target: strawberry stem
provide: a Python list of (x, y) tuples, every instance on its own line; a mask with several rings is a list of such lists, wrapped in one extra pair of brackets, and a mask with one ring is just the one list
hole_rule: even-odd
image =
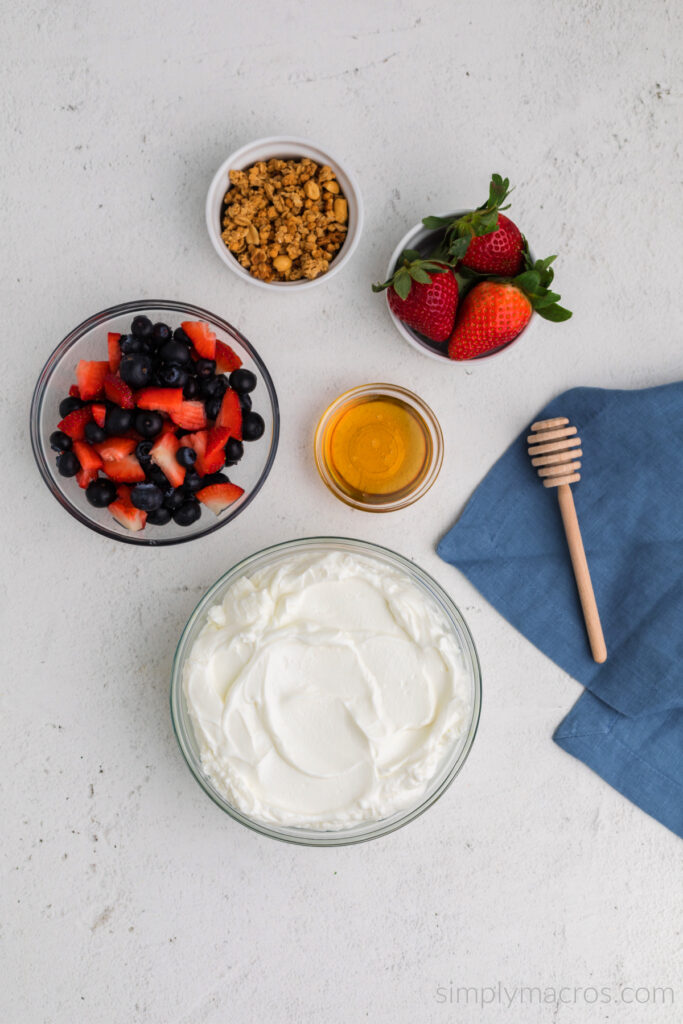
[(454, 220), (431, 216), (423, 218), (423, 225), (431, 230), (445, 227), (444, 248), (450, 258), (449, 262), (453, 265), (465, 256), (471, 239), (491, 233), (497, 229), (499, 212), (510, 207), (501, 205), (510, 193), (509, 179), (493, 173), (489, 187), (489, 196), (484, 204)]
[(392, 286), (398, 296), (404, 301), (410, 293), (413, 281), (424, 284), (430, 284), (432, 280), (431, 274), (442, 273), (448, 270), (447, 266), (438, 264), (432, 260), (422, 258), (416, 250), (404, 250), (400, 257), (398, 265), (391, 278), (384, 282), (372, 285), (373, 292), (380, 292)]

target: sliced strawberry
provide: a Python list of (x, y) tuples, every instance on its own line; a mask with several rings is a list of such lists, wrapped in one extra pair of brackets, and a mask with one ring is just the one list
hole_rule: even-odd
[(219, 374), (230, 373), (242, 366), (242, 360), (230, 346), (220, 340), (216, 340), (215, 356), (216, 364), (216, 372)]
[(203, 322), (195, 322), (185, 321), (180, 325), (190, 339), (199, 356), (203, 358), (214, 359), (216, 351), (216, 336), (207, 323)]
[(164, 421), (160, 432), (161, 434), (170, 433), (175, 433), (176, 429), (176, 424), (172, 420), (168, 419)]
[(106, 440), (95, 445), (95, 450), (104, 461), (108, 463), (119, 461), (132, 454), (137, 444), (137, 440), (133, 438), (119, 437), (111, 437)]
[(183, 393), (181, 388), (148, 387), (137, 392), (135, 398), (137, 406), (142, 409), (160, 411), (169, 413), (178, 411), (183, 402)]
[(58, 423), (58, 429), (65, 433), (74, 440), (83, 440), (85, 436), (85, 425), (93, 420), (92, 412), (90, 406), (85, 406), (70, 413)]
[(83, 470), (94, 471), (97, 473), (103, 466), (103, 461), (99, 453), (89, 444), (84, 441), (75, 440), (73, 444), (73, 450)]
[(86, 489), (90, 483), (96, 479), (99, 475), (97, 470), (89, 470), (81, 468), (76, 474), (76, 479), (78, 484), (82, 489)]
[(224, 395), (219, 413), (215, 421), (215, 427), (227, 427), (230, 433), (230, 436), (238, 440), (242, 440), (242, 413), (237, 392), (229, 388)]
[(108, 372), (104, 379), (104, 391), (107, 398), (124, 409), (131, 409), (135, 408), (135, 401), (130, 387), (116, 374)]
[(91, 406), (92, 414), (93, 418), (97, 425), (103, 428), (106, 415), (106, 406), (100, 403), (93, 403)]
[(121, 333), (108, 332), (108, 345), (109, 367), (111, 373), (116, 373), (119, 368), (121, 360), (121, 352), (119, 343), (121, 337)]
[(69, 389), (69, 397), (81, 398), (79, 389), (77, 385), (72, 385)]
[(184, 429), (193, 430), (204, 428), (207, 424), (206, 414), (203, 402), (199, 401), (183, 401), (178, 411), (170, 412), (171, 418), (176, 425)]
[(185, 446), (190, 447), (196, 452), (197, 458), (195, 465), (196, 470), (200, 476), (205, 475), (203, 462), (207, 441), (207, 431), (203, 430), (193, 433), (184, 435), (180, 440), (180, 446)]
[(143, 469), (137, 459), (133, 454), (129, 454), (115, 461), (105, 461), (103, 469), (107, 476), (116, 482), (129, 483), (141, 482), (145, 480), (145, 474)]
[(208, 507), (217, 515), (234, 502), (244, 493), (244, 489), (232, 483), (225, 483), (211, 485), (195, 492), (195, 496), (204, 504)]
[(181, 486), (185, 476), (185, 468), (179, 465), (175, 457), (180, 445), (178, 438), (173, 433), (165, 433), (158, 438), (151, 450), (150, 455), (152, 460), (162, 471), (171, 485), (175, 487)]
[(77, 383), (81, 399), (86, 401), (101, 396), (105, 376), (109, 371), (109, 362), (79, 360), (76, 370)]
[(113, 517), (120, 525), (133, 532), (137, 532), (143, 529), (145, 525), (147, 517), (147, 513), (134, 507), (129, 501), (125, 501), (118, 498), (108, 506), (109, 511)]
[(202, 475), (218, 472), (223, 468), (226, 459), (225, 446), (230, 436), (230, 430), (226, 427), (214, 427), (208, 430), (205, 451), (197, 460), (198, 472)]

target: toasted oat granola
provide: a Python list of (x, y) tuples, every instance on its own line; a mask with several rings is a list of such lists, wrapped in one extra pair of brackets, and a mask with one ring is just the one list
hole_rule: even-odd
[(330, 262), (342, 246), (347, 232), (348, 206), (332, 169), (306, 158), (300, 160), (275, 158), (266, 162), (260, 161), (245, 170), (231, 170), (229, 174), (231, 185), (224, 198), (222, 221), (222, 239), (244, 268), (255, 277), (265, 281), (295, 281), (303, 278), (314, 279), (328, 270)]

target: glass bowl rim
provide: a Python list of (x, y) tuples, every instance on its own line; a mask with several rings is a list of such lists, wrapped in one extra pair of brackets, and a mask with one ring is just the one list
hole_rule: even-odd
[[(300, 538), (270, 545), (250, 554), (236, 563), (208, 588), (192, 611), (182, 631), (175, 650), (171, 669), (170, 712), (174, 734), (184, 760), (198, 785), (217, 807), (238, 823), (261, 835), (295, 845), (325, 848), (353, 845), (388, 835), (419, 817), (445, 793), (460, 772), (468, 757), (477, 734), (481, 714), (482, 694), (481, 666), (474, 640), (464, 617), (448, 593), (430, 574), (406, 557), (385, 546), (357, 538), (324, 535)], [(348, 829), (322, 831), (301, 829), (293, 826), (272, 826), (252, 818), (231, 805), (214, 790), (201, 768), (201, 763), (187, 750), (180, 712), (181, 703), (184, 699), (182, 674), (185, 660), (182, 656), (190, 633), (196, 622), (228, 580), (265, 555), (274, 555), (288, 549), (293, 550), (340, 544), (351, 544), (366, 552), (382, 555), (416, 579), (421, 586), (444, 603), (443, 611), (458, 627), (458, 640), (463, 641), (471, 677), (473, 696), (471, 713), (465, 737), (440, 783), (430, 794), (415, 805), (388, 818), (359, 824)]]
[[(338, 395), (323, 412), (317, 424), (314, 436), (314, 451), (316, 466), (321, 479), (330, 492), (339, 500), (348, 506), (362, 511), (374, 513), (387, 513), (406, 508), (420, 499), (430, 490), (438, 477), (443, 463), (445, 444), (443, 433), (439, 421), (431, 408), (421, 396), (403, 386), (384, 382), (375, 382), (354, 387)], [(327, 469), (322, 453), (324, 433), (331, 415), (353, 398), (365, 394), (369, 397), (373, 395), (407, 398), (417, 406), (429, 428), (433, 447), (432, 456), (427, 472), (418, 487), (403, 498), (396, 501), (373, 505), (354, 499), (337, 487)]]
[[(263, 360), (243, 334), (225, 319), (196, 305), (175, 300), (153, 300), (141, 299), (118, 304), (100, 311), (82, 321), (63, 338), (47, 358), (40, 372), (33, 391), (30, 408), (30, 438), (33, 455), (43, 480), (63, 508), (79, 522), (100, 535), (119, 542), (137, 546), (160, 547), (186, 543), (211, 534), (233, 520), (251, 503), (262, 487), (270, 473), (278, 449), (280, 429), (280, 416), (277, 395), (271, 376)], [(48, 468), (46, 454), (39, 432), (39, 418), (47, 385), (53, 373), (71, 348), (93, 329), (116, 317), (146, 310), (185, 312), (213, 323), (243, 346), (257, 367), (265, 385), (271, 405), (273, 420), (272, 440), (267, 459), (256, 484), (239, 508), (201, 530), (171, 538), (145, 538), (137, 534), (121, 535), (93, 521), (72, 503), (65, 491), (57, 485)]]

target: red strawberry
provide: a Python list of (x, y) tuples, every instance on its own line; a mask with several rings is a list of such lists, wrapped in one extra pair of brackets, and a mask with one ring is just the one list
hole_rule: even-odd
[(220, 471), (223, 467), (226, 459), (225, 446), (230, 436), (230, 430), (226, 427), (217, 426), (210, 429), (207, 433), (205, 449), (200, 458), (199, 452), (197, 461), (198, 471), (202, 476)]
[(69, 396), (71, 397), (80, 398), (81, 397), (79, 389), (77, 385), (72, 385), (69, 389)]
[(115, 461), (104, 461), (103, 470), (108, 477), (116, 482), (123, 483), (133, 483), (145, 481), (145, 474), (143, 469), (134, 454), (128, 454)]
[(205, 408), (203, 402), (199, 401), (183, 401), (179, 409), (170, 413), (171, 419), (175, 424), (183, 429), (192, 430), (200, 429), (206, 427), (207, 423)]
[(244, 492), (243, 488), (231, 483), (225, 483), (211, 485), (195, 492), (195, 496), (208, 507), (217, 515), (230, 505), (236, 501)]
[(390, 308), (399, 319), (431, 340), (437, 342), (444, 342), (451, 335), (458, 301), (458, 285), (452, 270), (445, 263), (423, 260), (415, 250), (405, 250), (394, 274), (390, 280), (381, 285), (373, 285), (374, 292), (387, 289), (387, 298)]
[(73, 442), (73, 450), (80, 464), (82, 469), (98, 471), (103, 467), (102, 457), (92, 446), (84, 441), (76, 441)]
[(195, 322), (185, 321), (180, 325), (190, 339), (199, 356), (203, 358), (214, 359), (216, 351), (216, 336), (207, 323), (203, 322)]
[(58, 423), (58, 429), (65, 433), (74, 440), (83, 440), (85, 437), (85, 425), (93, 420), (92, 412), (90, 406), (85, 406), (70, 413)]
[(136, 439), (121, 437), (111, 437), (106, 440), (95, 445), (95, 450), (105, 462), (115, 462), (120, 460), (131, 454), (136, 447), (137, 443)]
[(147, 513), (134, 507), (130, 501), (118, 498), (108, 506), (109, 511), (115, 520), (121, 525), (132, 532), (136, 532), (142, 530), (145, 525), (147, 517)]
[(108, 348), (109, 366), (111, 373), (116, 373), (119, 368), (121, 360), (121, 354), (119, 342), (121, 337), (121, 333), (108, 332)]
[(490, 274), (502, 276), (515, 276), (521, 269), (523, 261), (524, 239), (522, 234), (515, 224), (502, 214), (498, 214), (498, 228), (492, 232), (471, 238), (465, 255), (461, 259), (461, 265), (482, 274)]
[(148, 387), (137, 392), (135, 398), (138, 408), (149, 410), (161, 411), (169, 413), (178, 411), (183, 401), (183, 395), (182, 388)]
[(220, 340), (216, 340), (215, 356), (216, 364), (216, 372), (219, 374), (230, 373), (242, 366), (242, 360), (234, 351), (230, 346)]
[(135, 402), (133, 394), (129, 386), (116, 374), (108, 372), (104, 379), (104, 389), (106, 397), (111, 401), (125, 409), (131, 409), (135, 408)]
[(238, 440), (242, 440), (242, 411), (239, 402), (239, 396), (234, 390), (229, 388), (225, 393), (222, 401), (220, 410), (215, 422), (215, 427), (227, 427), (229, 431), (229, 436)]
[(85, 401), (101, 396), (105, 376), (109, 371), (109, 362), (79, 360), (76, 370), (77, 383), (81, 399)]
[(94, 403), (91, 405), (92, 415), (94, 420), (97, 425), (103, 428), (106, 415), (106, 406), (99, 403)]
[(172, 433), (165, 433), (158, 438), (151, 450), (150, 455), (151, 459), (162, 471), (171, 485), (177, 487), (182, 485), (185, 475), (185, 468), (179, 465), (175, 457), (180, 445), (178, 438)]
[(99, 474), (97, 470), (87, 470), (82, 468), (76, 472), (76, 480), (80, 488), (86, 489), (91, 482), (97, 478)]

